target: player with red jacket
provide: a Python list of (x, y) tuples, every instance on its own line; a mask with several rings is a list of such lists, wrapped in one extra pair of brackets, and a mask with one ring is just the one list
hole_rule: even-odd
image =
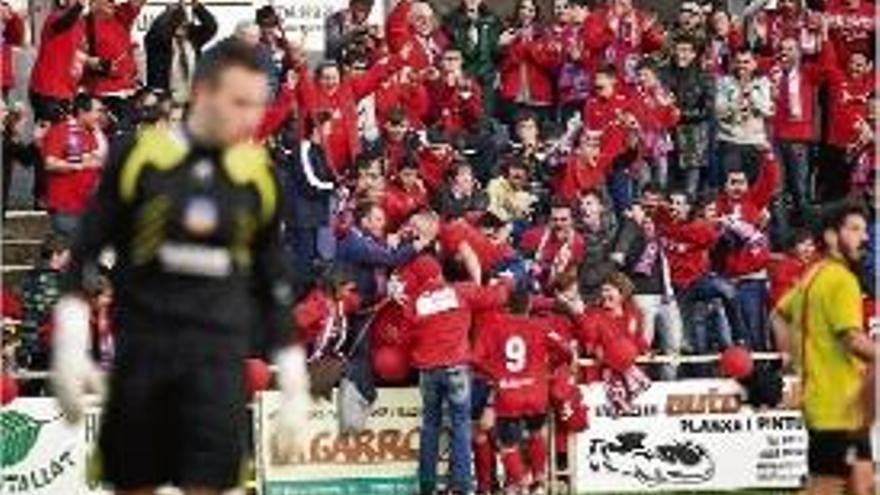
[[(505, 485), (510, 489), (540, 489), (546, 487), (547, 444), (546, 419), (549, 403), (550, 351), (572, 357), (571, 350), (565, 338), (537, 320), (528, 316), (529, 298), (527, 293), (517, 291), (511, 301), (512, 312), (498, 311), (480, 318), (474, 352), (475, 369), (490, 380), (494, 395), (493, 407), (496, 417), (495, 431), (500, 443), (502, 460), (505, 470)], [(525, 470), (520, 453), (523, 425), (528, 433), (528, 439), (525, 444), (529, 460), (529, 470)]]
[(79, 83), (79, 75), (74, 69), (76, 58), (85, 37), (85, 24), (82, 18), (84, 6), (80, 1), (66, 3), (62, 2), (60, 7), (52, 10), (43, 23), (37, 56), (31, 71), (29, 90), (31, 104), (37, 121), (49, 121), (61, 114), (64, 107), (68, 107), (76, 94)]
[(587, 16), (584, 23), (584, 45), (593, 57), (602, 59), (616, 68), (618, 74), (626, 84), (634, 84), (636, 76), (635, 72), (644, 54), (656, 51), (663, 47), (665, 33), (656, 18), (636, 9), (632, 0), (609, 0), (609, 5), (594, 11)]
[(443, 223), (439, 229), (438, 240), (441, 256), (460, 264), (473, 282), (480, 283), (486, 279), (507, 260), (513, 257), (515, 253), (509, 245), (496, 243), (479, 229), (464, 219), (460, 218)]

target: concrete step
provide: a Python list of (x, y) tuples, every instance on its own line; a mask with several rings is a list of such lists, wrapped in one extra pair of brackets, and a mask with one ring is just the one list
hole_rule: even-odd
[(34, 239), (4, 239), (2, 249), (2, 259), (4, 265), (14, 265), (33, 264), (37, 262), (39, 256), (41, 241)]
[(2, 233), (4, 239), (41, 239), (50, 231), (49, 216), (44, 212), (32, 210), (14, 210), (6, 212), (3, 221)]

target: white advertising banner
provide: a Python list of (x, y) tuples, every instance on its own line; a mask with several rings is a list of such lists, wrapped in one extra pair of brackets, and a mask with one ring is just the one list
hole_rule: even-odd
[[(282, 20), (286, 35), (291, 39), (302, 39), (306, 50), (310, 52), (322, 52), (324, 48), (324, 28), (325, 18), (348, 6), (348, 0), (282, 0), (271, 3)], [(214, 16), (218, 24), (218, 33), (214, 40), (231, 35), (238, 24), (243, 21), (255, 21), (255, 9), (267, 3), (262, 1), (238, 0), (204, 0), (203, 4)], [(135, 24), (135, 39), (143, 46), (141, 42), (154, 18), (162, 13), (167, 6), (176, 2), (148, 0)], [(379, 25), (384, 25), (384, 2), (376, 2), (370, 16), (371, 21)]]
[[(632, 414), (615, 418), (601, 385), (584, 386), (584, 396), (590, 407), (590, 428), (574, 439), (574, 484), (577, 493), (615, 492), (726, 490), (748, 488), (793, 488), (801, 486), (807, 470), (806, 460), (807, 438), (800, 412), (789, 407), (771, 411), (756, 411), (741, 402), (739, 385), (731, 380), (703, 379), (678, 382), (657, 382), (636, 401)], [(786, 383), (785, 404), (793, 407), (799, 395), (797, 382), (791, 381)]]
[(93, 495), (105, 492), (87, 483), (87, 459), (97, 437), (98, 410), (94, 410), (88, 414), (85, 421), (76, 426), (69, 425), (62, 417), (55, 400), (51, 398), (19, 398), (0, 409), (0, 441), (2, 481), (0, 485), (0, 494), (52, 495)]
[(421, 404), (418, 388), (379, 389), (375, 405), (363, 431), (344, 435), (339, 432), (335, 401), (316, 403), (311, 413), (306, 435), (306, 449), (293, 459), (281, 460), (272, 452), (272, 419), (277, 410), (279, 394), (272, 392), (262, 393), (258, 402), (258, 424), (256, 431), (257, 468), (264, 495), (408, 495), (415, 492), (421, 416)]

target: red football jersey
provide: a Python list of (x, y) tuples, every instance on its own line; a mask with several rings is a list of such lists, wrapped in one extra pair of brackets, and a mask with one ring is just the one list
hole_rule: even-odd
[(563, 352), (570, 352), (564, 338), (538, 319), (497, 312), (481, 318), (477, 323), (477, 337), (474, 353), (474, 366), (492, 381), (495, 392), (495, 412), (500, 417), (520, 417), (545, 413), (548, 407), (549, 357), (551, 348), (558, 349)]

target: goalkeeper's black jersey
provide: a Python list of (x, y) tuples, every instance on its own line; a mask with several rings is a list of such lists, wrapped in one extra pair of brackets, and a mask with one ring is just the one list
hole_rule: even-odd
[(288, 326), (291, 292), (280, 238), (280, 191), (265, 148), (248, 143), (221, 150), (197, 145), (182, 129), (144, 129), (130, 142), (112, 151), (93, 201), (83, 219), (73, 249), (72, 289), (82, 288), (105, 247), (112, 247), (116, 255), (112, 276), (116, 299), (115, 317), (119, 331), (157, 333), (194, 329), (216, 335), (249, 340), (248, 331), (268, 332), (270, 342), (280, 344), (291, 337)]

